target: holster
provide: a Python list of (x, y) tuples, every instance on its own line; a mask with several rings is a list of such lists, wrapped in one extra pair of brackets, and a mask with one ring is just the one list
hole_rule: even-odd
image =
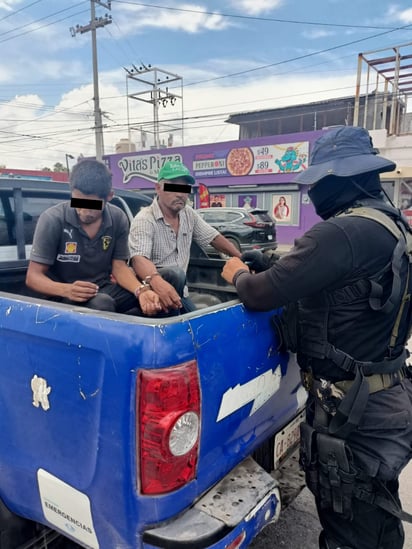
[(341, 514), (345, 519), (350, 519), (352, 515), (352, 507), (351, 503), (354, 490), (356, 475), (351, 450), (346, 444), (344, 440), (332, 437), (326, 434), (317, 433), (317, 442), (319, 461), (320, 504), (322, 508), (331, 507), (335, 513)]
[(344, 440), (332, 437), (326, 434), (317, 432), (314, 428), (303, 422), (300, 427), (301, 436), (300, 457), (300, 464), (305, 472), (307, 486), (316, 498), (321, 508), (331, 508), (336, 513), (340, 514), (346, 519), (350, 519), (352, 515), (352, 499), (354, 492), (356, 473), (351, 452)]

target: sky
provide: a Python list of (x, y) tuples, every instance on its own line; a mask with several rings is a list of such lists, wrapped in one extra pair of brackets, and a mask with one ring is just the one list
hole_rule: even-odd
[[(100, 109), (103, 126), (104, 154), (114, 153), (118, 140), (130, 138), (138, 149), (156, 144), (154, 118), (158, 117), (159, 145), (171, 142), (176, 146), (236, 140), (239, 134), (238, 126), (224, 122), (231, 114), (289, 106), (355, 94), (358, 54), (385, 50), (412, 42), (412, 8), (409, 1), (343, 0), (209, 0), (188, 1), (162, 0), (139, 2), (132, 0), (92, 1), (58, 0), (0, 0), (0, 166), (23, 169), (53, 168), (55, 162), (71, 166), (79, 156), (94, 156), (96, 152), (96, 109)], [(92, 7), (101, 26), (95, 31), (97, 64), (93, 64), (93, 34), (90, 30)], [(152, 89), (163, 98), (154, 109)]]

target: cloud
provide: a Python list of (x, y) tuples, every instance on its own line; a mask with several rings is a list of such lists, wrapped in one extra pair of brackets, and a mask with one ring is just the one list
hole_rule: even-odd
[(0, 0), (0, 10), (3, 9), (7, 11), (13, 11), (15, 6), (16, 6), (22, 1), (20, 0)]
[(318, 39), (336, 35), (335, 34), (335, 33), (331, 31), (329, 31), (322, 29), (311, 29), (313, 30), (304, 31), (302, 34), (305, 38), (310, 39)]
[(405, 9), (401, 9), (398, 4), (392, 4), (388, 6), (385, 15), (385, 19), (393, 21), (397, 21), (405, 25), (412, 23), (412, 8)]
[[(295, 75), (275, 75), (242, 81), (242, 85), (221, 81), (184, 88), (184, 145), (237, 140), (239, 132), (238, 126), (225, 123), (229, 115), (235, 113), (277, 108), (331, 98), (354, 95), (355, 74), (322, 77), (317, 73), (313, 75), (299, 73)], [(17, 97), (5, 104), (0, 104), (0, 140), (1, 150), (0, 163), (13, 168), (41, 168), (45, 166), (52, 168), (57, 161), (65, 164), (65, 154), (94, 156), (95, 148), (93, 86), (89, 84), (75, 88), (62, 96), (54, 108), (47, 107), (38, 96)], [(120, 139), (129, 137), (127, 103), (123, 85), (116, 86), (113, 82), (124, 82), (124, 73), (120, 70), (101, 74), (100, 95), (100, 107), (103, 113), (105, 154), (113, 154)], [(141, 140), (140, 127), (148, 133), (148, 145), (153, 144), (153, 105), (130, 99), (129, 104), (130, 135), (139, 150)], [(167, 141), (168, 133), (173, 133), (175, 146), (182, 146), (182, 105), (179, 101), (173, 106), (159, 107), (160, 141)], [(167, 69), (174, 73), (193, 76), (192, 68), (183, 66), (168, 66)]]
[(250, 15), (258, 15), (262, 13), (271, 11), (283, 5), (283, 0), (237, 0), (232, 2), (233, 6), (237, 8), (238, 10), (243, 11)]
[(412, 8), (408, 8), (408, 9), (398, 12), (397, 15), (398, 19), (403, 23), (406, 24), (412, 23)]
[(221, 31), (233, 25), (228, 19), (218, 14), (211, 15), (204, 12), (208, 11), (204, 7), (194, 4), (181, 4), (173, 7), (183, 11), (164, 10), (158, 9), (142, 9), (138, 6), (127, 6), (120, 11), (117, 17), (119, 24), (123, 33), (134, 34), (138, 29), (153, 28), (164, 28), (170, 31), (181, 31), (189, 33), (198, 33), (204, 31)]

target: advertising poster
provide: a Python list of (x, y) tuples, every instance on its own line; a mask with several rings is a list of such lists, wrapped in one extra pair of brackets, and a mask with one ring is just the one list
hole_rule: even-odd
[(257, 195), (252, 195), (246, 194), (248, 195), (239, 195), (238, 200), (238, 206), (244, 208), (248, 210), (256, 208), (257, 204)]
[(296, 143), (282, 143), (277, 145), (271, 144), (261, 146), (239, 147), (207, 153), (194, 154), (193, 165), (193, 173), (195, 177), (205, 178), (210, 177), (260, 175), (287, 173), (297, 173), (307, 168), (309, 145), (308, 141)]
[(201, 208), (205, 208), (209, 207), (210, 203), (210, 199), (209, 192), (207, 186), (202, 183), (199, 183), (199, 198), (200, 202), (199, 207)]
[(291, 208), (292, 198), (290, 194), (272, 194), (273, 216), (278, 223), (290, 223), (291, 219)]
[(211, 195), (210, 196), (210, 207), (225, 207), (226, 205), (226, 196), (223, 194), (213, 194)]

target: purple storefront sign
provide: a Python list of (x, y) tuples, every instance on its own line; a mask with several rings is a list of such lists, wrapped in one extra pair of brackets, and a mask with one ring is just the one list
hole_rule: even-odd
[[(253, 194), (258, 196), (267, 191), (273, 192), (276, 185), (286, 186), (292, 184), (296, 193), (296, 184), (293, 184), (294, 175), (306, 169), (312, 144), (325, 131), (320, 130), (312, 132), (307, 132), (284, 135), (268, 136), (247, 140), (204, 144), (199, 145), (107, 155), (103, 157), (113, 175), (113, 188), (124, 188), (153, 192), (159, 169), (167, 160), (177, 160), (183, 162), (193, 174), (198, 184), (203, 183), (206, 187), (214, 189), (210, 193), (240, 194), (244, 195), (250, 193), (247, 187), (253, 187)], [(319, 220), (305, 198), (306, 189), (302, 188), (299, 219), (293, 226), (279, 226), (278, 236), (281, 243), (290, 243), (305, 230)], [(233, 206), (241, 202), (236, 195)]]

